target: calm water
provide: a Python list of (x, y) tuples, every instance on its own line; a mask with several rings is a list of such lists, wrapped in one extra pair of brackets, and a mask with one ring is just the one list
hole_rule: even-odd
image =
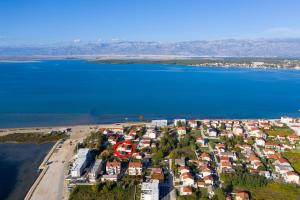
[(286, 115), (299, 116), (300, 102), (300, 71), (281, 70), (208, 68), (208, 67), (201, 68), (171, 65), (135, 64), (115, 65), (107, 64), (92, 64), (84, 61), (69, 60), (47, 61), (27, 63), (0, 63), (0, 127), (31, 126), (107, 122), (124, 121), (126, 116), (129, 120), (135, 120), (139, 115), (143, 115), (147, 118), (171, 118), (183, 116), (189, 118), (274, 118)]
[(15, 200), (23, 199), (38, 175), (37, 169), (46, 154), (50, 149), (53, 144), (51, 142), (46, 144), (0, 144), (0, 199)]

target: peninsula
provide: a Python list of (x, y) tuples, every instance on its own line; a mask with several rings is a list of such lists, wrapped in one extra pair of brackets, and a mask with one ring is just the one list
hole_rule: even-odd
[[(138, 122), (115, 124), (87, 125), (51, 128), (51, 131), (68, 130), (69, 138), (58, 141), (49, 152), (40, 167), (42, 172), (28, 193), (25, 199), (76, 199), (119, 199), (123, 198), (130, 199), (192, 199), (196, 198), (207, 199), (214, 198), (223, 199), (253, 199), (262, 198), (268, 200), (287, 198), (293, 200), (299, 198), (300, 170), (299, 166), (300, 156), (300, 118), (283, 117), (279, 119), (253, 119), (249, 120), (229, 119), (199, 119), (189, 120), (185, 119), (163, 120), (154, 120), (147, 122)], [(15, 131), (21, 131), (16, 129), (2, 129), (2, 135), (10, 134)], [(31, 132), (37, 128), (24, 128), (22, 133)], [(39, 128), (39, 131), (48, 130), (50, 128)]]

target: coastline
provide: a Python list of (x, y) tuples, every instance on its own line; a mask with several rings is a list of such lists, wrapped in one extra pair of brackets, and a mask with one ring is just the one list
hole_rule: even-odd
[[(73, 156), (74, 149), (79, 142), (82, 142), (85, 137), (92, 131), (98, 130), (100, 128), (120, 128), (124, 126), (128, 126), (144, 124), (149, 124), (142, 122), (130, 122), (126, 123), (100, 124), (81, 125), (73, 126), (68, 126), (68, 128), (73, 128), (70, 134), (70, 138), (64, 141), (60, 140), (56, 142), (48, 153), (44, 158), (42, 162), (39, 167), (42, 171), (39, 176), (31, 187), (27, 194), (25, 199), (28, 200), (30, 199), (35, 200), (43, 199), (46, 195), (50, 199), (68, 199), (67, 186), (64, 181), (65, 176), (67, 167)], [(27, 129), (22, 131), (29, 131), (38, 127), (33, 127)], [(65, 128), (60, 126), (58, 127), (51, 127), (54, 129)], [(45, 130), (49, 130), (49, 127), (45, 127)], [(43, 130), (43, 127), (39, 127), (40, 130)], [(53, 185), (58, 185), (58, 187), (53, 187)]]
[[(73, 153), (74, 149), (78, 143), (82, 142), (85, 137), (93, 131), (95, 131), (101, 128), (120, 128), (126, 126), (141, 125), (149, 125), (149, 122), (136, 122), (119, 123), (101, 124), (92, 124), (69, 126), (40, 127), (20, 128), (8, 129), (8, 131), (18, 130), (22, 130), (23, 132), (35, 130), (36, 131), (56, 130), (67, 127), (72, 129), (71, 133), (69, 138), (64, 141), (59, 139), (52, 147), (48, 152), (39, 166), (40, 174), (35, 180), (33, 184), (28, 191), (26, 195), (25, 200), (37, 200), (49, 195), (50, 195), (50, 199), (68, 199), (69, 195), (67, 191), (67, 186), (64, 180), (66, 173), (66, 169), (73, 157)], [(237, 119), (240, 120), (258, 120), (256, 117), (251, 119)], [(50, 187), (49, 186), (57, 183), (58, 187)], [(276, 119), (268, 119), (269, 121), (280, 120), (275, 118)], [(0, 132), (3, 134), (9, 134), (9, 132)], [(225, 120), (223, 119), (208, 119), (211, 120)], [(237, 120), (235, 119), (225, 119), (228, 120)], [(198, 120), (206, 120), (204, 119), (195, 119)], [(4, 129), (0, 129), (2, 131)]]
[(211, 67), (234, 68), (257, 69), (279, 69), (300, 70), (300, 59), (296, 58), (284, 57), (235, 57), (220, 56), (222, 57), (214, 56), (198, 56), (164, 55), (92, 55), (54, 56), (47, 56), (42, 55), (38, 56), (0, 56), (0, 64), (4, 63), (31, 63), (44, 61), (51, 60), (83, 60), (91, 63), (100, 64), (165, 64), (182, 65), (194, 67)]
[[(143, 124), (148, 125), (152, 123), (149, 121), (133, 121), (129, 122), (125, 122), (107, 123), (83, 124), (74, 125), (54, 126), (40, 126), (24, 127), (2, 128), (0, 128), (0, 137), (3, 136), (10, 134), (16, 133), (42, 133), (46, 134), (51, 131), (60, 130), (58, 129), (73, 128), (71, 129), (75, 131), (73, 132), (77, 132), (80, 130), (92, 130), (96, 128), (119, 128), (125, 126), (139, 125)], [(271, 121), (280, 120), (280, 118), (204, 118), (199, 119), (192, 119), (195, 120), (218, 120), (216, 121), (225, 120), (252, 120), (263, 119), (267, 119)], [(6, 142), (9, 143), (24, 143), (22, 142)], [(171, 119), (166, 119), (169, 120)]]

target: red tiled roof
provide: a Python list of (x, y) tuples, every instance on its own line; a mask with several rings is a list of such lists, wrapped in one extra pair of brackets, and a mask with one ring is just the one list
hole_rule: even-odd
[(136, 162), (130, 162), (129, 164), (129, 168), (142, 168), (142, 163), (138, 161)]
[(296, 172), (292, 171), (290, 171), (288, 172), (287, 173), (288, 176), (294, 175), (299, 176)]
[(235, 196), (236, 194), (236, 197), (239, 197), (243, 199), (249, 199), (249, 194), (246, 192), (236, 192)]
[(192, 188), (188, 186), (184, 187), (183, 188), (183, 192), (190, 193), (192, 192)]
[(106, 166), (109, 167), (118, 167), (122, 164), (118, 161), (116, 160), (111, 161), (113, 162), (107, 162)]

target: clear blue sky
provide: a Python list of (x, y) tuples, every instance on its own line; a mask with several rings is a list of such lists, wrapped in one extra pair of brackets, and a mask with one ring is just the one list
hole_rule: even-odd
[(209, 40), (229, 38), (255, 38), (300, 37), (300, 0), (295, 0), (0, 0), (0, 44), (31, 44), (82, 41), (82, 42), (102, 40), (103, 41), (119, 39), (119, 40), (164, 41)]

